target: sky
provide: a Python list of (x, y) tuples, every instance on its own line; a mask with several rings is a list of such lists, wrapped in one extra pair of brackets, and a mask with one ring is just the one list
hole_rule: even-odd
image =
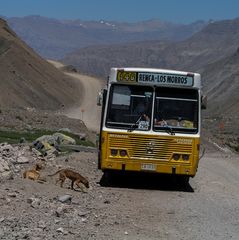
[(126, 22), (135, 22), (153, 19), (158, 19), (169, 22), (186, 24), (194, 22), (198, 20), (216, 20), (233, 19), (239, 17), (239, 0), (0, 0), (0, 15), (6, 17), (21, 17), (31, 15), (37, 15), (59, 19), (65, 19), (98, 20), (102, 20)]

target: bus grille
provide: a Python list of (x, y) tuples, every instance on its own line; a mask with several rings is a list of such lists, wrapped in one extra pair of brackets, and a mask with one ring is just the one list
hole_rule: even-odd
[(128, 153), (130, 159), (141, 159), (160, 160), (169, 161), (173, 153), (177, 152), (182, 153), (192, 154), (192, 144), (185, 144), (179, 143), (173, 138), (159, 138), (140, 136), (129, 136), (129, 134), (127, 138), (121, 138), (109, 137), (109, 147), (112, 149), (127, 149)]

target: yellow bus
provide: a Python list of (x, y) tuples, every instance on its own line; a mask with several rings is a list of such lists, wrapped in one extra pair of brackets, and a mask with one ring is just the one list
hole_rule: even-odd
[(202, 103), (201, 81), (200, 74), (196, 73), (162, 69), (144, 68), (111, 68), (107, 86), (103, 91), (98, 105), (102, 105), (102, 111), (99, 144), (99, 151), (98, 168), (105, 172), (113, 171), (143, 171), (176, 175), (180, 175), (184, 182), (188, 182), (189, 178), (195, 176), (198, 166), (199, 160), (201, 121), (201, 109), (206, 105)]

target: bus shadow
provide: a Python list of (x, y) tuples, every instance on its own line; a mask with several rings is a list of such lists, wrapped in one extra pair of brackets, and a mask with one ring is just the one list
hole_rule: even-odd
[(135, 172), (108, 172), (103, 174), (103, 175), (99, 182), (102, 187), (128, 188), (136, 189), (153, 190), (172, 191), (195, 192), (188, 181), (185, 182), (183, 179), (178, 176), (174, 175), (155, 174), (151, 173), (139, 172), (135, 173)]

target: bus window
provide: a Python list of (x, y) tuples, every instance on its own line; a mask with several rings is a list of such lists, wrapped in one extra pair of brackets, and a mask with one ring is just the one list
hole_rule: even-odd
[(153, 88), (151, 87), (146, 87), (130, 85), (122, 85), (112, 84), (110, 91), (109, 101), (106, 120), (106, 126), (115, 128), (128, 129), (134, 124), (134, 128), (141, 130), (149, 130), (150, 126), (150, 120), (152, 108)]
[(174, 132), (183, 132), (190, 133), (188, 132), (194, 133), (198, 132), (198, 95), (197, 91), (192, 89), (188, 89), (160, 88), (156, 88), (156, 93), (154, 113), (154, 124), (153, 129), (156, 131), (164, 131), (170, 129)]

